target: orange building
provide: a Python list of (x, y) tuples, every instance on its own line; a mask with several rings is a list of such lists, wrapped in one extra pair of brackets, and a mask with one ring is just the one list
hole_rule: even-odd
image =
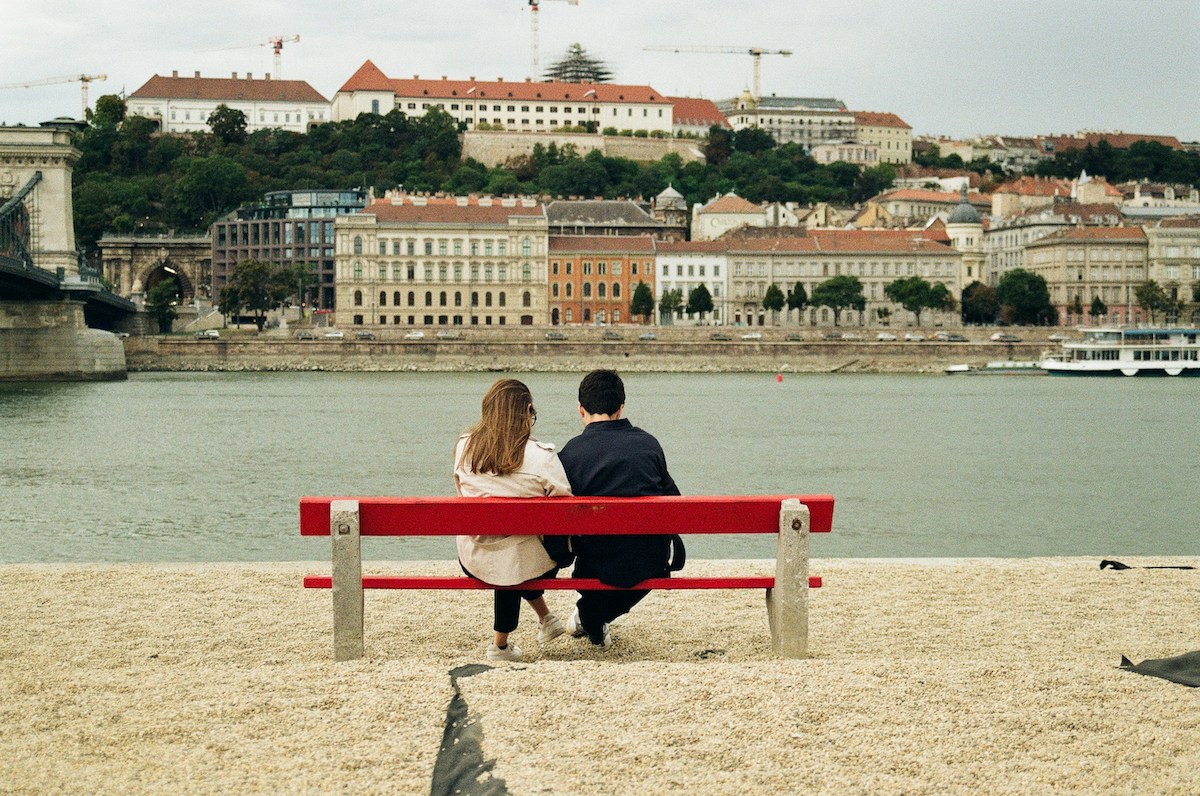
[(639, 282), (644, 282), (654, 291), (655, 243), (650, 235), (634, 236), (550, 236), (548, 250), (549, 315), (551, 325), (606, 323), (613, 324), (640, 321), (631, 317), (630, 304), (634, 290)]

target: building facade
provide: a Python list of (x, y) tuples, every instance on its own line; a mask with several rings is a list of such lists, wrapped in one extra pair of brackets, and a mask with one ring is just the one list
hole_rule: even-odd
[(332, 104), (333, 120), (355, 119), (361, 113), (387, 114), (396, 108), (410, 117), (420, 117), (432, 109), (443, 110), (467, 130), (496, 129), (529, 132), (555, 132), (567, 128), (584, 128), (591, 133), (610, 128), (671, 136), (674, 124), (672, 102), (651, 87), (602, 83), (577, 83), (489, 80), (450, 80), (444, 76), (439, 80), (421, 79), (418, 74), (409, 79), (391, 79), (369, 60), (335, 94)]
[[(1137, 304), (1133, 290), (1147, 279), (1147, 237), (1140, 227), (1079, 227), (1059, 231), (1027, 244), (1025, 269), (1044, 278), (1061, 325), (1081, 325), (1086, 323), (1137, 324), (1149, 317)], [(1107, 314), (1098, 318), (1089, 315), (1093, 300), (1098, 297), (1105, 305)]]
[(275, 128), (305, 133), (312, 124), (329, 122), (331, 110), (329, 101), (304, 81), (288, 80), (274, 80), (268, 75), (256, 80), (250, 72), (240, 80), (235, 72), (230, 78), (201, 77), (198, 71), (191, 77), (181, 77), (176, 70), (170, 77), (155, 75), (126, 99), (127, 113), (156, 120), (163, 133), (209, 132), (208, 118), (219, 105), (242, 111), (246, 117), (247, 131)]
[(360, 213), (338, 217), (334, 225), (337, 299), (334, 322), (343, 327), (417, 326), (422, 327), (511, 326), (544, 323), (547, 316), (546, 289), (547, 234), (544, 207), (536, 200), (484, 197), (424, 197), (391, 192), (383, 199), (372, 202)]
[[(950, 214), (960, 204), (960, 192), (915, 189), (897, 189), (883, 193), (871, 200), (881, 206), (897, 222), (909, 224), (925, 221), (940, 213)], [(988, 213), (991, 208), (991, 195), (974, 192), (968, 195), (968, 201), (981, 213)]]
[(880, 151), (877, 144), (869, 144), (852, 141), (834, 143), (830, 142), (817, 145), (811, 149), (810, 154), (817, 163), (825, 165), (835, 162), (846, 162), (866, 168), (876, 167), (880, 162)]
[(883, 112), (854, 111), (855, 135), (854, 140), (864, 145), (877, 147), (879, 163), (907, 164), (912, 162), (912, 127), (895, 114)]
[(857, 132), (855, 117), (840, 100), (830, 98), (768, 97), (754, 98), (748, 90), (736, 98), (719, 102), (717, 106), (725, 115), (734, 130), (757, 127), (768, 132), (778, 144), (797, 143), (809, 150), (820, 144), (842, 142), (855, 139)]
[(747, 226), (761, 227), (766, 225), (767, 217), (765, 209), (730, 192), (722, 196), (718, 195), (704, 205), (694, 205), (692, 209), (691, 240), (713, 240), (732, 230)]
[(664, 234), (664, 225), (642, 206), (632, 200), (622, 199), (608, 200), (599, 199), (595, 200), (552, 200), (545, 205), (549, 235), (620, 236), (633, 236), (648, 235), (660, 239)]
[[(658, 292), (655, 297), (657, 301), (667, 290), (678, 290), (684, 302), (684, 308), (680, 315), (682, 323), (697, 323), (703, 321), (721, 325), (727, 323), (728, 313), (728, 288), (727, 243), (723, 241), (678, 241), (658, 243), (656, 247), (656, 276)], [(707, 289), (712, 298), (713, 310), (702, 318), (686, 312), (686, 306), (689, 294), (702, 285)]]
[(549, 237), (548, 291), (549, 321), (552, 325), (585, 324), (616, 324), (638, 322), (630, 313), (631, 298), (639, 282), (646, 283), (657, 299), (655, 288), (655, 244), (652, 236), (586, 236), (567, 235)]
[(713, 125), (729, 130), (730, 124), (724, 115), (711, 100), (698, 98), (667, 97), (673, 106), (673, 132), (678, 137), (685, 136), (705, 138)]
[(1149, 278), (1162, 286), (1170, 299), (1183, 305), (1193, 305), (1195, 312), (1186, 312), (1184, 317), (1176, 318), (1173, 322), (1196, 323), (1200, 314), (1200, 309), (1194, 299), (1200, 289), (1200, 217), (1178, 217), (1158, 221), (1143, 228), (1147, 238)]
[[(774, 284), (786, 295), (799, 282), (810, 298), (817, 285), (835, 276), (855, 276), (862, 284), (866, 306), (862, 312), (844, 309), (838, 322), (844, 326), (874, 325), (885, 319), (903, 319), (906, 313), (884, 295), (885, 286), (899, 278), (917, 276), (945, 285), (956, 300), (961, 298), (962, 253), (947, 245), (931, 240), (912, 230), (810, 230), (804, 236), (730, 238), (727, 251), (729, 278), (729, 322), (738, 325), (766, 325), (774, 320), (761, 303), (769, 286)], [(779, 314), (782, 326), (832, 326), (835, 320), (831, 308), (810, 306), (802, 313), (785, 310)], [(962, 318), (956, 310), (923, 314), (923, 321), (934, 325), (959, 326)]]
[(984, 234), (984, 248), (986, 259), (984, 282), (994, 287), (1005, 273), (1018, 268), (1025, 268), (1027, 245), (1068, 227), (1083, 226), (1120, 226), (1123, 220), (1117, 206), (1105, 203), (1085, 205), (1069, 201), (1054, 204), (1039, 206), (1015, 216), (993, 217), (990, 225)]
[(361, 190), (310, 190), (269, 192), (262, 202), (240, 208), (228, 216), (215, 222), (211, 230), (212, 280), (211, 296), (217, 302), (234, 266), (240, 261), (255, 260), (282, 267), (305, 265), (311, 269), (315, 282), (298, 301), (315, 309), (333, 309), (335, 305), (335, 219), (361, 210), (367, 204), (367, 194)]

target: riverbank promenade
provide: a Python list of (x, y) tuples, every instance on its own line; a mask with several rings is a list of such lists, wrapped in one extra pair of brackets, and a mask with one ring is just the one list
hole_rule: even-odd
[[(762, 595), (756, 592), (656, 592), (614, 625), (615, 647), (606, 654), (566, 635), (539, 649), (528, 609), (515, 636), (527, 658), (456, 679), (491, 771), (462, 792), (515, 794), (1200, 793), (1200, 691), (1118, 669), (1122, 653), (1136, 662), (1199, 649), (1200, 571), (1161, 569), (1100, 570), (1095, 558), (928, 560), (816, 559), (811, 570), (826, 579), (811, 601), (810, 660), (772, 658)], [(328, 570), (328, 564), (0, 565), (0, 791), (8, 793), (430, 793), (457, 666), (482, 663), (492, 614), (490, 593), (367, 593), (365, 659), (332, 663), (330, 594), (301, 588), (301, 574)], [(772, 564), (691, 560), (688, 574), (727, 574)], [(454, 562), (400, 562), (375, 571), (455, 574)], [(567, 617), (574, 595), (548, 592), (551, 609)], [(1126, 564), (1196, 564), (1196, 560), (1124, 558)]]

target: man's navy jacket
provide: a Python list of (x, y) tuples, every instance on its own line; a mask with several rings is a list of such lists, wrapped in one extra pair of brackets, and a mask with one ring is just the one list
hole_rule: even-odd
[[(634, 497), (642, 496), (679, 495), (679, 490), (668, 471), (664, 452), (655, 438), (624, 419), (590, 422), (581, 434), (566, 443), (559, 455), (574, 494), (580, 496)], [(628, 588), (648, 578), (668, 576), (672, 537), (663, 535), (631, 535), (627, 536), (594, 536), (572, 537), (572, 544), (577, 557), (573, 577), (595, 577), (609, 585)]]

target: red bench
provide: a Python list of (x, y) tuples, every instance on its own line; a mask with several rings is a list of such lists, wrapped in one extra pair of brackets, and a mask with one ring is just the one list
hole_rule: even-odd
[[(661, 589), (706, 589), (761, 588), (766, 590), (769, 622), (774, 650), (785, 658), (807, 656), (807, 590), (821, 586), (821, 578), (808, 576), (808, 534), (831, 531), (834, 500), (830, 495), (806, 496), (677, 496), (634, 498), (579, 497), (538, 499), (431, 497), (303, 497), (300, 503), (301, 536), (332, 536), (332, 576), (310, 575), (304, 577), (304, 587), (333, 589), (335, 660), (359, 659), (363, 654), (363, 589), (493, 589), (490, 585), (466, 576), (448, 577), (362, 575), (360, 536), (452, 536), (462, 534), (535, 535), (710, 534), (777, 534), (776, 576), (694, 577), (684, 576), (646, 580), (638, 588)], [(599, 590), (615, 588), (595, 580), (566, 578), (534, 580), (518, 587), (554, 590)]]

